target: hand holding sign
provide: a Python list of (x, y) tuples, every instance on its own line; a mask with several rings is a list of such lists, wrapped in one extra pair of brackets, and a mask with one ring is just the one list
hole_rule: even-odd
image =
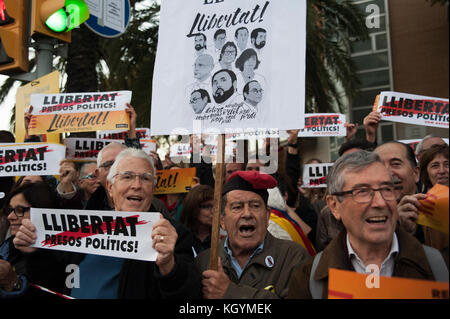
[(366, 137), (367, 141), (371, 142), (375, 142), (376, 136), (376, 132), (378, 128), (380, 120), (381, 120), (381, 115), (380, 113), (376, 111), (372, 111), (364, 118), (363, 123), (366, 133)]
[(24, 253), (29, 253), (33, 252), (37, 250), (37, 248), (29, 247), (35, 243), (37, 237), (36, 232), (36, 228), (29, 219), (23, 219), (22, 224), (17, 232), (13, 241), (15, 248), (19, 250)]
[(417, 226), (416, 222), (418, 217), (419, 209), (420, 205), (421, 205), (419, 200), (423, 200), (427, 198), (427, 194), (422, 194), (418, 193), (420, 194), (408, 195), (404, 196), (400, 201), (397, 206), (400, 222), (409, 233), (415, 233), (416, 228)]
[(151, 237), (152, 239), (152, 246), (158, 253), (156, 260), (156, 264), (157, 264), (162, 275), (165, 275), (171, 272), (175, 264), (174, 252), (175, 246), (178, 236), (177, 232), (170, 222), (161, 215), (161, 219), (154, 224)]
[(427, 226), (447, 234), (449, 234), (449, 187), (438, 184), (434, 184), (436, 185), (427, 192), (427, 198), (419, 201), (421, 205), (419, 208), (419, 215), (417, 219), (417, 223)]

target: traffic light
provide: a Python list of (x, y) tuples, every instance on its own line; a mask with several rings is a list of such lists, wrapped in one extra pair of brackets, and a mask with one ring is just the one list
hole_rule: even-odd
[(89, 10), (87, 4), (82, 0), (32, 0), (32, 9), (31, 30), (32, 34), (37, 33), (43, 34), (67, 42), (71, 42), (71, 30), (78, 26), (89, 18)]
[(27, 21), (27, 8), (28, 0), (0, 0), (0, 74), (10, 75), (19, 73), (28, 72), (28, 68)]

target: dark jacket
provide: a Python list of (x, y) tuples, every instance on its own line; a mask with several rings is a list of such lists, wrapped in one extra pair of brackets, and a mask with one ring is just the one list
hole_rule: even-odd
[[(289, 278), (295, 268), (308, 258), (309, 255), (305, 249), (295, 242), (286, 240), (278, 239), (267, 233), (264, 243), (263, 250), (252, 258), (243, 271), (242, 275), (239, 279), (224, 250), (224, 240), (221, 241), (220, 246), (219, 253), (224, 271), (230, 279), (231, 282), (225, 294), (224, 298), (232, 299), (285, 298), (287, 294), (287, 290)], [(197, 268), (202, 272), (209, 268), (209, 259), (210, 251), (209, 249), (199, 254), (195, 261)]]
[[(396, 233), (399, 244), (399, 253), (395, 258), (395, 263), (393, 277), (400, 277), (413, 279), (434, 280), (434, 277), (423, 248), (419, 241), (398, 226)], [(346, 230), (344, 229), (339, 234), (324, 250), (314, 275), (315, 280), (324, 281), (322, 298), (328, 298), (328, 272), (329, 268), (355, 271), (348, 256), (348, 252), (346, 244)], [(311, 257), (308, 261), (301, 265), (294, 271), (289, 284), (288, 298), (295, 299), (312, 299), (309, 287), (310, 276), (313, 260)]]
[[(174, 253), (176, 263), (172, 272), (164, 276), (160, 274), (155, 262), (125, 259), (119, 276), (118, 299), (140, 298), (159, 299), (165, 298), (188, 299), (201, 298), (201, 277), (199, 272), (195, 269), (192, 250), (193, 236), (183, 225), (177, 225), (171, 219), (170, 221), (178, 233), (178, 237)], [(86, 254), (74, 253), (43, 249), (39, 249), (37, 252), (27, 255), (27, 266), (29, 270), (30, 280), (34, 281), (47, 288), (70, 295), (70, 290), (65, 285), (65, 267), (70, 264), (81, 264)], [(149, 210), (153, 212), (159, 211), (152, 205)], [(102, 202), (98, 202), (98, 206), (102, 206)]]

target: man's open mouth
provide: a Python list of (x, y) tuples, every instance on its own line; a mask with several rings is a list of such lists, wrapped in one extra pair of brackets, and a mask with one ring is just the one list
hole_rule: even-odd
[(381, 224), (386, 222), (388, 218), (386, 217), (388, 216), (377, 216), (373, 217), (370, 217), (365, 220), (367, 222), (373, 224)]

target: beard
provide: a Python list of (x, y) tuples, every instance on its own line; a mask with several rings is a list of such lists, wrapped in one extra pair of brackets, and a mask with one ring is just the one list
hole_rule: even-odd
[(202, 50), (205, 46), (203, 44), (203, 46), (199, 44), (198, 44), (196, 45), (195, 46), (195, 50), (198, 51)]
[(235, 90), (233, 86), (230, 86), (232, 87), (228, 90), (224, 90), (220, 88), (219, 88), (214, 92), (213, 97), (216, 103), (220, 103), (219, 104), (224, 102), (233, 95)]
[(255, 41), (255, 48), (260, 49), (264, 47), (266, 43), (265, 41), (261, 41), (258, 45)]

